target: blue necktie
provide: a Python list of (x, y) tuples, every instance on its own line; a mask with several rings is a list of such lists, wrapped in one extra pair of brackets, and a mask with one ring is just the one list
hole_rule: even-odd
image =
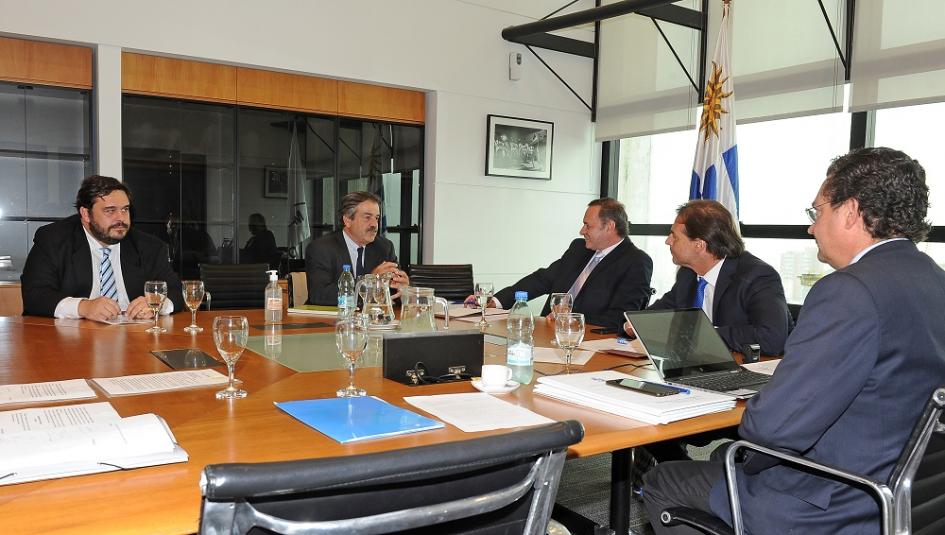
[(362, 246), (357, 248), (357, 252), (358, 254), (355, 269), (355, 277), (363, 275), (364, 267), (363, 259), (364, 247)]
[(697, 287), (695, 297), (693, 303), (693, 308), (702, 308), (704, 299), (705, 289), (707, 282), (704, 278), (698, 276), (698, 280)]
[(113, 300), (117, 301), (118, 297), (112, 265), (110, 261), (110, 247), (102, 247), (100, 250), (102, 254), (102, 260), (100, 266), (100, 294)]

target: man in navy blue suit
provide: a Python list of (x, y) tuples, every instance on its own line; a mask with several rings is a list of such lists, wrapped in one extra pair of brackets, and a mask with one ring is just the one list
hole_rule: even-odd
[[(680, 266), (673, 287), (647, 309), (653, 310), (687, 308), (700, 305), (731, 351), (743, 352), (747, 344), (758, 344), (764, 355), (779, 355), (783, 353), (785, 341), (793, 324), (786, 302), (780, 276), (774, 268), (745, 250), (744, 243), (737, 231), (731, 214), (720, 202), (709, 200), (693, 200), (681, 206), (666, 242), (670, 249), (674, 264)], [(701, 304), (695, 301), (699, 285), (703, 286)], [(623, 326), (629, 334), (633, 334), (628, 323)]]
[[(785, 356), (769, 384), (749, 401), (739, 429), (740, 437), (878, 480), (887, 479), (931, 392), (945, 380), (945, 272), (914, 245), (927, 236), (928, 191), (923, 168), (906, 154), (887, 148), (858, 149), (834, 161), (808, 212), (812, 222), (808, 231), (818, 243), (818, 258), (837, 270), (818, 281), (809, 293), (796, 327), (786, 343)], [(752, 533), (880, 533), (878, 506), (874, 499), (863, 491), (783, 465), (763, 455), (750, 455), (738, 467), (739, 494), (747, 530)], [(731, 521), (721, 461), (674, 461), (659, 465), (644, 477), (644, 500), (656, 533), (696, 533), (686, 527), (664, 528), (657, 519), (662, 508), (679, 505), (708, 510)]]

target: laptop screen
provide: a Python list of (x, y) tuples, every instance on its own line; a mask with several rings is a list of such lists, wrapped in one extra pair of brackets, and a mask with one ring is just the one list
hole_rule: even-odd
[(660, 374), (664, 380), (705, 373), (735, 370), (739, 368), (728, 348), (702, 310), (696, 309), (633, 311), (624, 313)]

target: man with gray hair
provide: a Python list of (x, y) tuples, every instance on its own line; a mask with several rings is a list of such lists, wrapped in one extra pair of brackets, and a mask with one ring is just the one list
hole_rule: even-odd
[[(629, 221), (623, 204), (611, 198), (602, 198), (589, 202), (580, 232), (582, 238), (574, 239), (561, 257), (546, 268), (541, 268), (512, 285), (497, 292), (491, 306), (512, 306), (514, 291), (527, 291), (530, 299), (546, 294), (567, 292), (573, 294), (573, 312), (583, 313), (587, 322), (616, 330), (622, 323), (624, 310), (637, 310), (646, 307), (651, 294), (650, 283), (652, 271), (652, 261), (648, 255), (633, 244), (628, 237)], [(550, 311), (550, 303), (546, 301), (541, 314), (548, 317)], [(474, 295), (465, 300), (469, 303), (475, 302)]]
[(309, 295), (307, 304), (322, 305), (337, 305), (337, 285), (345, 264), (350, 265), (354, 276), (358, 277), (365, 274), (376, 274), (393, 273), (392, 286), (399, 288), (409, 285), (409, 280), (405, 272), (399, 269), (393, 243), (379, 234), (381, 198), (369, 192), (359, 191), (347, 194), (342, 198), (340, 212), (343, 229), (320, 237), (310, 242), (306, 250), (306, 272)]

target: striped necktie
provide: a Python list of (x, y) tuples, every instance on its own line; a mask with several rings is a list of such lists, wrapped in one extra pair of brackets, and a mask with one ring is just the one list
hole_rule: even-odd
[(102, 258), (100, 266), (100, 294), (113, 300), (117, 301), (118, 297), (115, 279), (110, 258), (110, 247), (102, 247), (100, 250), (102, 254)]

